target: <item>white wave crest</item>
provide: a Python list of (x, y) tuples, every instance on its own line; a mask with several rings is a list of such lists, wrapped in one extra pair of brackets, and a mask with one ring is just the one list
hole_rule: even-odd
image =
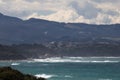
[(85, 63), (119, 63), (120, 61), (120, 57), (61, 57), (63, 58), (59, 57), (52, 57), (52, 58), (38, 59), (33, 59), (33, 62), (48, 62), (52, 63), (61, 62), (72, 62)]
[(36, 74), (35, 77), (40, 78), (40, 77), (45, 78), (47, 79), (55, 76), (56, 75), (52, 75), (42, 74)]
[(13, 63), (10, 65), (17, 66), (15, 65), (20, 65), (20, 63)]
[(111, 79), (97, 79), (100, 80), (113, 80)]
[(65, 77), (70, 78), (71, 78), (73, 77), (69, 75), (65, 75)]

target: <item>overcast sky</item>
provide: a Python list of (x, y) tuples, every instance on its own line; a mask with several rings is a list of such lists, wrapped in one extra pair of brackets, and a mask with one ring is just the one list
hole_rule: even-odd
[(81, 22), (85, 23), (100, 24), (107, 24), (120, 23), (120, 0), (0, 0), (0, 12), (6, 15), (18, 17), (24, 19), (28, 19), (32, 17), (37, 18), (50, 20), (54, 21), (65, 22)]

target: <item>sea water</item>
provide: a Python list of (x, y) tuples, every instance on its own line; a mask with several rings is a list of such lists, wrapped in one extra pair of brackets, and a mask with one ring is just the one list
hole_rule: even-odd
[(22, 61), (8, 61), (0, 62), (0, 67), (5, 66), (10, 66), (15, 69), (19, 70), (24, 73), (27, 74), (31, 74), (37, 77), (43, 77), (47, 79), (48, 80), (120, 80), (120, 57), (65, 57), (59, 58), (61, 57), (55, 57), (55, 58), (37, 59)]

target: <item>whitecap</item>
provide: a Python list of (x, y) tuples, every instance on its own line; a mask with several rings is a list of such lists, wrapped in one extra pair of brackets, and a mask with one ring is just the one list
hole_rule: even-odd
[(19, 65), (21, 64), (19, 63), (11, 63), (12, 66)]
[(119, 63), (120, 61), (115, 61), (106, 60), (102, 61), (91, 61), (91, 63)]
[(65, 62), (71, 62), (84, 63), (119, 63), (120, 62), (120, 58), (116, 57), (118, 58), (115, 57), (114, 59), (112, 56), (112, 60), (110, 56), (110, 58), (106, 57), (108, 58), (102, 57), (104, 58), (100, 57), (50, 57), (52, 58), (38, 59), (33, 59), (34, 62), (47, 62), (52, 63)]
[(69, 75), (65, 75), (65, 77), (70, 78), (71, 78), (73, 77)]
[(48, 79), (49, 78), (55, 77), (55, 75), (51, 75), (43, 74), (36, 74), (35, 77), (40, 78), (40, 77)]
[(97, 79), (100, 80), (113, 80), (111, 79)]

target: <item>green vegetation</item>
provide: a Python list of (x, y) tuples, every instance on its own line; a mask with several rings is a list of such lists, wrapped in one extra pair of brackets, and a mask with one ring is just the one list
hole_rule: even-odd
[(11, 68), (12, 67), (4, 67), (0, 68), (0, 80), (47, 80), (43, 78), (37, 78), (34, 76), (27, 74), (23, 74), (20, 72)]

